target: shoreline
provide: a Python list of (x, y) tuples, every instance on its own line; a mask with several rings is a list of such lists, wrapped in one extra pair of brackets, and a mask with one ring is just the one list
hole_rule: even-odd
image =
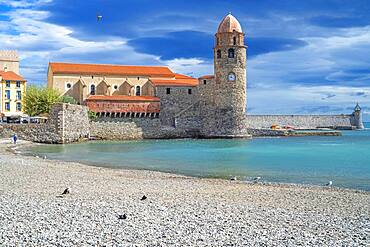
[[(129, 167), (105, 167), (93, 162), (69, 161), (57, 159), (52, 159), (46, 158), (47, 160), (66, 163), (76, 164), (84, 166), (102, 169), (115, 170), (151, 172), (162, 174), (167, 174), (175, 176), (184, 177), (191, 179), (221, 180), (226, 181), (231, 181), (234, 183), (247, 184), (252, 185), (256, 184), (264, 186), (280, 187), (284, 186), (289, 187), (300, 187), (304, 189), (320, 189), (329, 190), (346, 191), (350, 191), (358, 193), (370, 193), (370, 191), (366, 190), (345, 187), (329, 186), (305, 183), (276, 182), (262, 181), (256, 183), (252, 180), (246, 180), (238, 179), (238, 176), (230, 176), (230, 178), (223, 177), (209, 176), (193, 176), (174, 172), (168, 171), (153, 170), (144, 168), (140, 169), (141, 168)], [(43, 158), (31, 153), (26, 153), (22, 151), (22, 149), (33, 146), (40, 145), (44, 145), (46, 146), (55, 144), (49, 144), (37, 143), (29, 141), (24, 141), (16, 146), (12, 145), (6, 149), (9, 153), (16, 155), (21, 155), (27, 157), (32, 157), (41, 159)], [(281, 137), (257, 137), (260, 138), (283, 138)], [(231, 177), (236, 177), (236, 180), (232, 180)], [(5, 140), (0, 138), (0, 149), (1, 147), (1, 140)], [(57, 144), (58, 145), (66, 145), (64, 144)], [(98, 140), (91, 140), (94, 141), (100, 141)]]
[[(0, 141), (0, 218), (3, 223), (0, 232), (0, 240), (5, 246), (24, 245), (95, 245), (113, 245), (126, 246), (149, 245), (192, 246), (219, 246), (223, 245), (246, 246), (266, 245), (289, 246), (301, 245), (306, 246), (328, 245), (332, 246), (353, 245), (365, 245), (370, 242), (368, 235), (370, 220), (370, 192), (356, 190), (287, 184), (254, 184), (220, 179), (198, 178), (145, 170), (136, 170), (114, 169), (90, 166), (79, 163), (45, 159), (11, 153), (3, 147), (13, 147)], [(64, 196), (60, 195), (66, 187), (70, 188), (70, 194)], [(116, 217), (124, 213), (128, 219), (120, 220)], [(146, 201), (139, 200), (143, 195), (148, 196)], [(19, 146), (31, 144), (26, 142), (20, 142)]]

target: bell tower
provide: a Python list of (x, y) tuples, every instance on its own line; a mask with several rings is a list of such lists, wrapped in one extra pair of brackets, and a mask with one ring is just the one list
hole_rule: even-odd
[(229, 13), (222, 21), (215, 36), (214, 59), (215, 84), (215, 103), (218, 108), (227, 110), (228, 111), (235, 115), (245, 115), (246, 111), (246, 51), (247, 47), (244, 44), (244, 35), (240, 24), (236, 18)]
[(223, 138), (250, 137), (246, 130), (246, 54), (247, 48), (244, 43), (244, 35), (240, 24), (236, 18), (229, 13), (221, 22), (215, 35), (214, 58), (214, 80), (209, 87), (207, 102), (203, 108), (203, 132), (205, 137)]

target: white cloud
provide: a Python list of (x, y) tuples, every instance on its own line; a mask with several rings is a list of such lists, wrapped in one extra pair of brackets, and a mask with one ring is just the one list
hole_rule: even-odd
[(182, 73), (190, 76), (197, 77), (208, 74), (213, 74), (212, 68), (213, 64), (213, 62), (206, 61), (198, 58), (175, 58), (177, 59), (168, 60), (164, 60), (163, 63), (164, 63), (168, 66), (174, 71), (178, 73)]
[[(369, 73), (363, 73), (356, 71), (360, 68), (368, 68), (370, 63), (369, 49), (370, 45), (370, 26), (365, 27), (342, 29), (335, 35), (327, 37), (308, 37), (303, 39), (308, 45), (295, 50), (285, 51), (263, 54), (249, 60), (248, 64), (249, 102), (252, 112), (261, 113), (273, 112), (292, 113), (299, 113), (304, 107), (317, 106), (317, 111), (324, 113), (334, 113), (341, 108), (351, 107), (357, 102), (370, 106), (369, 87), (370, 78)], [(362, 91), (365, 95), (355, 93)]]
[(127, 45), (127, 40), (121, 37), (106, 37), (105, 41), (84, 40), (74, 37), (72, 29), (59, 25), (49, 23), (45, 20), (52, 14), (47, 11), (43, 11), (37, 10), (37, 6), (51, 1), (24, 1), (20, 2), (16, 1), (1, 1), (2, 5), (5, 3), (14, 8), (8, 12), (3, 14), (9, 18), (9, 21), (0, 23), (3, 26), (12, 27), (12, 32), (8, 33), (9, 29), (1, 29), (0, 36), (2, 43), (1, 49), (15, 49), (19, 51), (21, 58), (21, 74), (32, 83), (45, 83), (46, 71), (49, 61), (63, 61), (93, 63), (110, 63), (133, 64), (157, 64), (161, 63), (158, 57), (148, 54), (137, 53), (133, 48)]
[(111, 37), (107, 36), (104, 41), (98, 41), (91, 39), (80, 39), (75, 37), (72, 29), (68, 27), (47, 22), (47, 18), (51, 16), (51, 12), (38, 10), (37, 6), (51, 2), (50, 0), (28, 1), (0, 1), (0, 4), (6, 4), (14, 8), (8, 12), (3, 14), (8, 17), (9, 21), (0, 23), (0, 28), (2, 26), (12, 27), (12, 33), (0, 31), (0, 40), (3, 41), (1, 49), (15, 49), (19, 51), (21, 58), (21, 74), (31, 82), (44, 83), (46, 78), (46, 72), (49, 61), (61, 61), (81, 63), (131, 64), (142, 65), (166, 65), (176, 72), (196, 76), (210, 73), (212, 69), (212, 64), (197, 58), (189, 59), (185, 59), (161, 60), (160, 57), (149, 54), (145, 54), (136, 52), (133, 47), (129, 46), (126, 39), (122, 37)]
[(15, 8), (26, 8), (38, 6), (46, 4), (52, 2), (52, 0), (0, 0), (0, 4), (8, 6)]
[(252, 88), (248, 90), (247, 100), (250, 113), (257, 114), (277, 113), (288, 114), (296, 114), (313, 112), (322, 114), (333, 113), (351, 113), (347, 109), (353, 107), (358, 102), (363, 106), (370, 105), (370, 87), (365, 87), (335, 86), (296, 86), (286, 87), (276, 86), (278, 87), (262, 88)]

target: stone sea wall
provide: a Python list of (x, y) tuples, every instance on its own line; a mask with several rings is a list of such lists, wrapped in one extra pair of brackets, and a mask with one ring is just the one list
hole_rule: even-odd
[[(22, 139), (43, 143), (70, 143), (91, 137), (96, 139), (117, 140), (154, 139), (188, 138), (207, 137), (218, 137), (218, 133), (203, 132), (204, 129), (213, 129), (219, 131), (226, 137), (240, 137), (240, 133), (247, 133), (253, 136), (291, 136), (290, 132), (279, 130), (270, 130), (271, 125), (290, 126), (301, 128), (309, 128), (326, 127), (335, 129), (346, 128), (350, 129), (358, 126), (358, 120), (354, 114), (348, 115), (249, 115), (240, 119), (230, 116), (225, 119), (226, 113), (222, 113), (213, 112), (208, 114), (223, 116), (223, 118), (215, 118), (219, 121), (204, 121), (199, 111), (199, 106), (195, 104), (183, 110), (180, 114), (175, 116), (173, 125), (165, 125), (161, 118), (151, 118), (147, 117), (139, 118), (113, 118), (107, 117), (101, 118), (91, 121), (88, 117), (88, 108), (84, 106), (58, 103), (53, 106), (48, 119), (47, 123), (39, 124), (0, 124), (0, 138), (9, 138), (15, 133)], [(233, 128), (225, 129), (224, 126), (233, 126)], [(223, 121), (231, 121), (229, 124)]]
[(51, 118), (57, 118), (57, 124), (56, 128), (58, 129), (60, 140), (61, 143), (69, 143), (77, 141), (89, 137), (90, 131), (90, 122), (88, 116), (88, 108), (84, 106), (68, 104), (57, 104), (53, 107), (53, 111), (55, 112)]
[(157, 118), (152, 119), (150, 118), (100, 118), (90, 122), (90, 134), (91, 138), (110, 140), (124, 140), (147, 139), (162, 139), (183, 138), (194, 137), (194, 133), (185, 129), (181, 128), (177, 128), (170, 126), (165, 126), (161, 124), (161, 120)]
[(301, 128), (315, 128), (319, 127), (338, 128), (351, 128), (353, 125), (353, 115), (247, 115), (246, 122), (247, 128), (270, 128), (274, 124), (281, 126), (291, 126)]
[(60, 139), (60, 135), (57, 131), (52, 125), (48, 124), (5, 124), (0, 126), (0, 138), (11, 138), (15, 134), (17, 134), (18, 138), (35, 142), (44, 143), (61, 143)]
[(83, 106), (59, 103), (53, 105), (47, 123), (35, 124), (4, 124), (0, 125), (0, 138), (10, 138), (13, 134), (17, 134), (18, 137), (25, 140), (42, 143), (70, 143), (78, 141), (84, 138), (88, 138), (90, 130), (87, 108)]

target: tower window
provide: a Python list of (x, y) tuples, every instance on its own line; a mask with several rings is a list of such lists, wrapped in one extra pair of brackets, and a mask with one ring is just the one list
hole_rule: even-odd
[(192, 93), (192, 89), (188, 89), (188, 94), (191, 95)]
[(22, 106), (20, 102), (17, 102), (16, 105), (16, 109), (17, 111), (21, 111), (22, 110)]
[(233, 45), (236, 45), (236, 37), (233, 37)]
[(166, 88), (166, 94), (170, 94), (171, 92), (170, 88)]
[(218, 59), (221, 58), (221, 50), (217, 50), (217, 57)]
[(19, 88), (20, 88), (21, 82), (20, 81), (16, 81), (16, 87)]
[(90, 95), (95, 95), (95, 86), (93, 83), (90, 87)]
[(137, 80), (140, 80), (140, 77), (137, 77)]
[(138, 96), (142, 95), (141, 94), (141, 90), (140, 86), (137, 86), (136, 89), (135, 95)]
[(8, 79), (6, 82), (6, 87), (9, 88), (10, 87), (10, 83), (11, 83)]
[(70, 84), (72, 83), (67, 83), (66, 86), (67, 89), (70, 89), (72, 85)]
[(206, 85), (207, 84), (207, 80), (203, 80), (203, 84)]
[(228, 51), (228, 58), (234, 58), (235, 57), (235, 53), (234, 49), (230, 48)]
[(219, 45), (220, 44), (219, 39), (219, 37), (217, 37), (216, 40), (217, 45)]

